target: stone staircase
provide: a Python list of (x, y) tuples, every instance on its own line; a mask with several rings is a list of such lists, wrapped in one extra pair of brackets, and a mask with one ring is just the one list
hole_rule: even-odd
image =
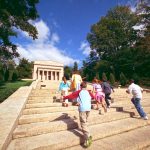
[[(60, 150), (64, 149), (71, 150), (77, 150), (84, 149), (82, 146), (83, 141), (82, 137), (82, 133), (80, 127), (78, 114), (78, 110), (77, 106), (72, 106), (70, 102), (68, 107), (62, 107), (62, 104), (58, 102), (53, 102), (53, 97), (59, 95), (47, 89), (37, 89), (32, 91), (24, 109), (19, 119), (18, 125), (13, 132), (13, 136), (12, 140), (7, 149), (10, 150), (29, 150), (33, 149), (40, 150)], [(146, 150), (150, 149), (150, 120), (144, 120), (140, 119), (134, 107), (130, 101), (130, 96), (125, 93), (125, 89), (116, 89), (112, 96), (114, 99), (114, 103), (112, 103), (110, 108), (107, 113), (100, 115), (98, 110), (92, 110), (90, 115), (89, 122), (89, 128), (91, 133), (93, 137), (93, 143), (89, 149), (92, 150), (100, 149), (109, 150)], [(144, 93), (142, 103), (144, 108), (150, 119), (150, 93)], [(136, 116), (131, 117), (132, 112), (134, 112)]]

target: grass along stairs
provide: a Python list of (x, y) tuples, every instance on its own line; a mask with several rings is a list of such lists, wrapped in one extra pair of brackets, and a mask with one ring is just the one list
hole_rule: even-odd
[[(51, 92), (44, 89), (38, 90), (33, 90), (19, 121), (18, 125), (13, 134), (13, 139), (9, 145), (7, 150), (28, 150), (32, 149), (41, 150), (45, 149), (49, 150), (62, 149), (70, 149), (75, 150), (82, 149), (84, 148), (79, 144), (83, 144), (82, 133), (80, 127), (77, 107), (75, 106), (63, 107), (57, 102), (53, 103), (53, 99), (54, 93), (49, 93)], [(137, 113), (129, 99), (130, 97), (126, 95), (123, 96), (124, 90), (116, 90), (113, 96), (115, 100), (108, 112), (101, 116), (97, 110), (92, 110), (90, 115), (89, 122), (89, 128), (93, 137), (93, 145), (88, 149), (99, 149), (114, 150), (118, 149), (120, 150), (143, 149), (147, 149), (150, 145), (150, 120), (143, 120), (139, 118)], [(144, 97), (142, 103), (144, 109), (148, 114), (150, 119), (150, 101), (147, 99), (150, 98), (150, 93), (144, 93)], [(136, 114), (132, 119), (130, 116), (132, 111)], [(37, 97), (34, 99), (32, 99), (33, 103), (30, 103), (31, 100), (30, 97)], [(118, 110), (123, 106), (123, 111), (115, 111)], [(38, 97), (42, 97), (41, 99)], [(35, 94), (38, 93), (38, 95)], [(49, 97), (49, 99), (46, 98)]]

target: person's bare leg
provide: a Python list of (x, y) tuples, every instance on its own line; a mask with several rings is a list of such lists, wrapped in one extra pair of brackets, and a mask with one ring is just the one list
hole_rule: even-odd
[(97, 100), (96, 103), (97, 109), (96, 107), (97, 111), (99, 108), (99, 104)]
[(103, 99), (102, 101), (102, 107), (104, 108), (104, 112), (107, 112), (107, 108), (105, 103)]

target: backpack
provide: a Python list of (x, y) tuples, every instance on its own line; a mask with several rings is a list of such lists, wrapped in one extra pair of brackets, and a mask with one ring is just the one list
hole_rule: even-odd
[(109, 83), (105, 82), (103, 84), (103, 90), (105, 94), (111, 93), (111, 87)]

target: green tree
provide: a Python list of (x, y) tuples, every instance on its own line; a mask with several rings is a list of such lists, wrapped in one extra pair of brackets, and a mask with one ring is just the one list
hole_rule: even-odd
[(140, 0), (142, 1), (138, 4), (136, 12), (139, 16), (140, 17), (140, 21), (138, 25), (142, 25), (144, 27), (137, 31), (140, 36), (137, 43), (136, 42), (135, 49), (136, 55), (134, 56), (135, 64), (135, 72), (138, 76), (142, 77), (146, 78), (145, 77), (149, 79), (150, 82), (150, 79), (150, 48), (149, 44), (150, 38), (150, 6), (148, 2), (148, 0)]
[(127, 82), (127, 79), (123, 72), (121, 72), (120, 77), (120, 84), (123, 86), (125, 86)]
[(78, 70), (78, 66), (77, 62), (74, 62), (73, 71), (77, 71)]
[(17, 70), (15, 70), (12, 75), (12, 81), (17, 81), (18, 77), (18, 75)]
[[(138, 38), (139, 37), (137, 33), (138, 31), (134, 30), (133, 26), (134, 26), (138, 23), (139, 19), (140, 18), (136, 15), (137, 14), (132, 12), (130, 8), (126, 6), (118, 6), (108, 11), (107, 15), (104, 17), (102, 17), (100, 21), (92, 26), (91, 28), (91, 32), (88, 34), (87, 38), (89, 42), (91, 47), (94, 51), (96, 50), (98, 56), (100, 57), (101, 61), (108, 61), (109, 65), (114, 67), (113, 68), (113, 73), (115, 74), (117, 80), (118, 78), (119, 80), (120, 72), (125, 72), (125, 73), (129, 72), (129, 76), (133, 73), (134, 63), (134, 57), (135, 53), (132, 51), (134, 50), (133, 46), (136, 42)], [(110, 73), (110, 69), (111, 71), (112, 69), (108, 66), (103, 68), (108, 71), (104, 71)]]
[(19, 29), (28, 33), (33, 39), (37, 38), (37, 34), (38, 34), (36, 29), (31, 23), (29, 20), (35, 20), (38, 16), (37, 11), (35, 6), (38, 2), (38, 0), (0, 0), (0, 61), (4, 63), (9, 59), (11, 59), (15, 57), (18, 57), (19, 55), (17, 51), (17, 46), (10, 41), (10, 37), (17, 36), (17, 32), (16, 29)]
[(0, 62), (0, 81), (4, 81), (4, 73), (3, 66), (2, 62)]
[(11, 81), (12, 79), (13, 71), (14, 73), (16, 65), (15, 62), (12, 60), (8, 60), (7, 63), (7, 68), (9, 71), (9, 76), (8, 80)]
[(138, 18), (135, 14), (131, 12), (130, 8), (126, 6), (118, 6), (108, 11), (108, 12), (106, 16), (101, 18), (101, 20), (97, 23), (91, 26), (91, 32), (88, 34), (87, 39), (89, 42), (92, 49), (96, 51), (100, 58), (106, 60), (113, 60), (115, 57), (116, 59), (116, 54), (123, 49), (125, 49), (132, 46), (135, 42), (137, 36), (136, 32), (133, 28), (134, 25), (136, 25)]
[(109, 80), (112, 86), (113, 85), (115, 84), (115, 76), (111, 73), (110, 72)]
[(94, 69), (99, 75), (99, 77), (102, 77), (103, 72), (107, 72), (106, 73), (110, 72), (110, 63), (109, 62), (104, 60), (99, 60), (101, 61), (98, 61), (94, 67)]
[(29, 60), (24, 58), (23, 57), (20, 61), (18, 67), (17, 65), (18, 77), (21, 78), (32, 78), (33, 63), (34, 62), (29, 62)]
[(107, 77), (105, 72), (103, 72), (102, 75), (102, 80), (103, 80), (107, 81)]
[(64, 69), (64, 75), (68, 81), (71, 77), (72, 73), (72, 68), (68, 66), (65, 66)]
[(4, 80), (7, 81), (8, 81), (9, 77), (9, 70), (7, 68), (4, 75)]

